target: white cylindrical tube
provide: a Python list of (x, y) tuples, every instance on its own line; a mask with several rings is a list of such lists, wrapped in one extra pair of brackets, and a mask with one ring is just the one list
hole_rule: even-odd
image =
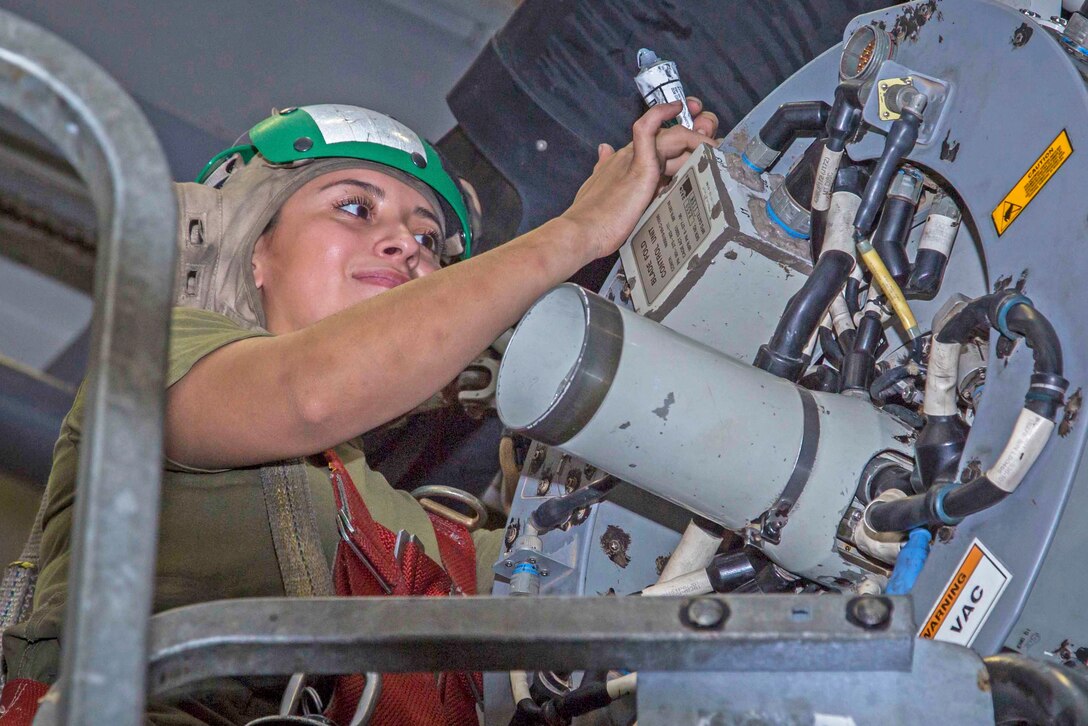
[(630, 673), (610, 680), (606, 684), (606, 690), (609, 696), (614, 700), (628, 694), (635, 692), (637, 685), (637, 673)]
[(1024, 407), (1020, 412), (1009, 440), (995, 464), (986, 472), (986, 476), (995, 486), (1010, 493), (1016, 489), (1045, 446), (1055, 426), (1055, 422)]
[(510, 671), (510, 678), (512, 695), (515, 705), (521, 701), (527, 699), (531, 699), (528, 673), (525, 671)]
[(958, 365), (961, 345), (957, 343), (942, 343), (937, 341), (935, 335), (930, 350), (926, 375), (923, 411), (928, 416), (948, 416), (958, 413), (956, 385), (958, 378)]
[(691, 596), (710, 593), (713, 589), (710, 579), (704, 567), (665, 581), (661, 581), (644, 589), (641, 594), (645, 597), (678, 596)]
[(814, 183), (811, 205), (812, 211), (826, 211), (830, 207), (832, 195), (832, 189), (842, 157), (842, 151), (833, 151), (824, 146), (821, 153), (817, 168)]
[(498, 414), (508, 427), (578, 457), (595, 466), (730, 529), (738, 530), (768, 511), (791, 485), (793, 513), (779, 544), (764, 548), (774, 560), (794, 573), (842, 566), (833, 551), (834, 532), (854, 494), (843, 482), (856, 481), (872, 455), (885, 450), (910, 451), (894, 437), (907, 431), (902, 423), (857, 399), (807, 390), (723, 354), (574, 285), (562, 285), (541, 298), (520, 322), (504, 357), (497, 384)]
[[(870, 527), (863, 516), (855, 525), (853, 533), (853, 540), (858, 549), (872, 557), (885, 563), (894, 564), (899, 553), (906, 541), (906, 533), (898, 532), (877, 532)], [(885, 502), (904, 498), (908, 495), (901, 490), (889, 489), (878, 496), (873, 502)]]
[(682, 103), (682, 109), (675, 121), (689, 129), (693, 129), (693, 121), (675, 62), (661, 59), (651, 50), (643, 48), (638, 51), (637, 60), (640, 69), (634, 80), (648, 107), (678, 101)]
[(931, 212), (926, 221), (919, 244), (919, 250), (929, 249), (938, 252), (946, 257), (949, 256), (960, 226), (959, 219)]
[(839, 191), (832, 194), (827, 219), (827, 229), (821, 253), (822, 255), (831, 250), (837, 250), (845, 253), (856, 259), (856, 246), (853, 238), (854, 230), (853, 224), (861, 198), (851, 191)]
[(687, 526), (678, 544), (669, 558), (658, 579), (658, 584), (694, 570), (707, 567), (714, 557), (723, 540), (722, 534), (703, 528), (696, 520), (691, 520)]
[(840, 336), (845, 332), (855, 330), (856, 328), (845, 299), (844, 295), (840, 294), (833, 299), (829, 309), (833, 329), (837, 337)]

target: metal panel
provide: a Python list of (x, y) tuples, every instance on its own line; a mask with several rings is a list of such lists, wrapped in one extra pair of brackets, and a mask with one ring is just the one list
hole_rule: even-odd
[(99, 257), (96, 273), (96, 304), (93, 325), (93, 361), (87, 381), (85, 436), (81, 452), (62, 670), (68, 684), (62, 695), (61, 716), (63, 723), (137, 724), (142, 721), (147, 623), (150, 607), (161, 473), (161, 440), (167, 322), (173, 275), (175, 208), (167, 167), (157, 140), (129, 96), (94, 63), (58, 38), (6, 12), (0, 12), (0, 104), (19, 114), (52, 141), (79, 172), (91, 193), (99, 219)]
[[(917, 146), (909, 159), (948, 181), (966, 206), (964, 230), (970, 227), (979, 244), (991, 284), (1010, 284), (1024, 276), (1025, 291), (1061, 335), (1071, 393), (1084, 385), (1088, 374), (1083, 312), (1088, 306), (1088, 294), (1078, 270), (1054, 261), (1081, 259), (1088, 232), (1083, 193), (1088, 186), (1088, 132), (1083, 122), (1088, 109), (1088, 89), (1073, 63), (1053, 36), (1006, 5), (968, 0), (945, 0), (939, 3), (918, 3), (858, 17), (845, 31), (846, 37), (860, 24), (882, 22), (891, 29), (897, 21), (916, 25), (910, 39), (901, 43), (896, 62), (954, 85), (945, 127), (930, 144)], [(1019, 488), (999, 505), (971, 517), (956, 528), (954, 540), (936, 545), (914, 591), (921, 618), (938, 599), (973, 538), (978, 537), (1012, 573), (1011, 581), (972, 645), (984, 655), (998, 651), (1010, 635), (1015, 646), (1024, 627), (1043, 634), (1038, 654), (1074, 634), (1051, 630), (1049, 593), (1031, 594), (1060, 518), (1064, 535), (1074, 537), (1069, 546), (1081, 551), (1088, 513), (1064, 508), (1083, 453), (1086, 431), (1082, 424), (1063, 437), (1054, 437)], [(1021, 343), (1005, 360), (997, 357), (993, 335), (985, 392), (962, 461), (980, 460), (984, 467), (993, 462), (1009, 435), (1030, 376), (1031, 352)], [(1062, 128), (1067, 129), (1075, 154), (999, 238), (989, 215)], [(849, 152), (856, 159), (878, 155), (883, 138), (871, 133)], [(1017, 623), (1030, 594), (1039, 607), (1029, 624)], [(965, 291), (950, 267), (943, 290)], [(910, 15), (913, 10), (929, 5), (931, 13)], [(964, 253), (960, 239), (952, 259)], [(1022, 25), (1031, 32), (1017, 34)]]
[(979, 656), (964, 647), (931, 641), (920, 641), (915, 645), (913, 666), (909, 672), (846, 673), (833, 671), (798, 674), (787, 678), (775, 672), (672, 674), (639, 672), (638, 712), (641, 723), (683, 725), (813, 724), (831, 726), (854, 724), (882, 724), (886, 726), (910, 726), (928, 722), (973, 726), (992, 725), (995, 719), (986, 670)]
[(200, 604), (153, 616), (149, 671), (151, 693), (159, 693), (210, 677), (229, 675), (283, 675), (299, 672), (333, 674), (371, 671), (394, 672), (427, 672), (469, 668), (482, 670), (612, 668), (691, 671), (770, 670), (784, 672), (820, 670), (863, 671), (909, 671), (912, 661), (914, 624), (909, 597), (891, 598), (890, 620), (881, 628), (867, 629), (846, 619), (851, 597), (802, 595), (701, 597), (698, 602), (724, 605), (721, 624), (701, 627), (691, 624), (688, 598), (329, 598), (305, 599), (261, 598)]

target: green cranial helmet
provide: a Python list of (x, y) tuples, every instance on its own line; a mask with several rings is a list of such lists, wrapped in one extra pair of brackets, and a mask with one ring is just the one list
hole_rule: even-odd
[(256, 124), (238, 144), (212, 157), (196, 181), (215, 185), (215, 177), (222, 166), (237, 154), (246, 165), (257, 153), (271, 164), (289, 166), (308, 160), (335, 158), (357, 159), (391, 168), (421, 183), (435, 193), (444, 213), (447, 239), (462, 241), (463, 258), (470, 257), (472, 244), (469, 212), (459, 185), (446, 170), (436, 150), (409, 128), (389, 116), (357, 106), (333, 104), (321, 104), (285, 109)]

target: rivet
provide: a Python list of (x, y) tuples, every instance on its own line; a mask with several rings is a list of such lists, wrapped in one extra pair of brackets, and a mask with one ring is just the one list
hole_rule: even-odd
[(300, 137), (294, 142), (293, 147), (297, 152), (305, 152), (310, 150), (313, 146), (313, 141), (308, 137)]
[(538, 139), (535, 143), (535, 149), (539, 152), (543, 152), (547, 150), (548, 146), (548, 142), (544, 139)]
[(863, 595), (850, 600), (847, 606), (847, 620), (865, 629), (869, 630), (882, 628), (887, 626), (890, 620), (892, 612), (891, 602), (887, 597), (868, 595)]
[(414, 152), (411, 156), (412, 161), (414, 165), (421, 169), (426, 168), (427, 164), (427, 160), (423, 155), (418, 152)]
[(728, 615), (728, 611), (724, 603), (713, 597), (701, 597), (693, 600), (687, 604), (683, 613), (683, 618), (690, 626), (700, 629), (708, 629), (720, 627)]

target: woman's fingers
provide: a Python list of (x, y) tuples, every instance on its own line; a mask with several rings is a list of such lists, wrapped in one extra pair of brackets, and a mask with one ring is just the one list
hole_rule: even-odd
[(663, 172), (664, 162), (659, 147), (659, 134), (662, 124), (671, 119), (675, 118), (682, 108), (681, 102), (677, 101), (672, 103), (655, 105), (645, 112), (632, 126), (634, 159), (634, 163), (644, 171), (654, 170), (657, 175)]

